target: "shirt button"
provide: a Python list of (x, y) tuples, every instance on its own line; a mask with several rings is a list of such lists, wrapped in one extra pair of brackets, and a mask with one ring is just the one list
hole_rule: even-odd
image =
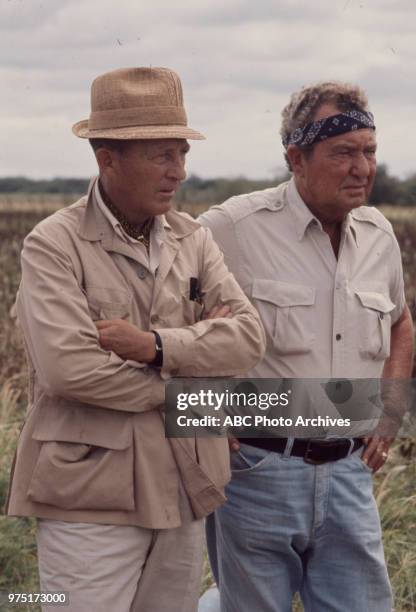
[(157, 314), (153, 314), (152, 316), (151, 314), (150, 320), (152, 324), (157, 323), (159, 320), (159, 316)]
[(140, 267), (137, 272), (137, 274), (140, 279), (144, 279), (146, 277), (147, 273), (145, 268), (144, 267)]
[(342, 338), (341, 334), (337, 333), (336, 335), (336, 339), (337, 341), (341, 340), (341, 336)]

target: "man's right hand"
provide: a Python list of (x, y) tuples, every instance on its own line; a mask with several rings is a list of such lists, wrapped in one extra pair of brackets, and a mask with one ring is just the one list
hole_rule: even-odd
[(218, 304), (211, 309), (208, 313), (204, 314), (204, 319), (229, 318), (233, 318), (233, 312), (232, 314), (231, 309), (228, 305)]
[(240, 443), (238, 439), (233, 436), (228, 435), (228, 440), (229, 448), (230, 452), (238, 452), (240, 449)]

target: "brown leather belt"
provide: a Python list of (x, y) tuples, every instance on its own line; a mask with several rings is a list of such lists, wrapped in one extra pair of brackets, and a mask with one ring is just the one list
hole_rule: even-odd
[[(342, 459), (362, 446), (364, 441), (360, 438), (334, 439), (325, 441), (309, 439), (299, 439), (295, 438), (290, 455), (301, 457), (308, 463), (317, 465), (332, 461), (336, 461)], [(285, 451), (288, 438), (240, 438), (239, 442), (274, 452), (281, 453)]]

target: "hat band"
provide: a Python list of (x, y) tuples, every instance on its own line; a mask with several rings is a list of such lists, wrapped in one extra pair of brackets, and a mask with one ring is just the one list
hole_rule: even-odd
[(89, 130), (96, 130), (110, 128), (116, 128), (134, 126), (169, 125), (187, 125), (187, 119), (185, 111), (183, 107), (171, 106), (149, 107), (134, 107), (123, 109), (119, 109), (91, 112), (88, 124)]

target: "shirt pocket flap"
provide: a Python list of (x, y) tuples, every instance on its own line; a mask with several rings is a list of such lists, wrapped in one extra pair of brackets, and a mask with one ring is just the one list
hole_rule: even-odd
[(253, 298), (265, 301), (270, 302), (280, 307), (301, 306), (309, 306), (314, 304), (316, 291), (314, 287), (284, 282), (265, 279), (256, 279), (253, 281), (252, 296)]
[(130, 418), (124, 413), (83, 406), (84, 407), (69, 406), (53, 408), (45, 406), (46, 410), (41, 410), (33, 431), (32, 438), (41, 442), (65, 442), (89, 445), (114, 450), (123, 450), (132, 445), (132, 428)]
[(391, 312), (395, 308), (395, 304), (385, 295), (377, 292), (371, 291), (354, 291), (363, 306), (382, 313), (386, 314)]

